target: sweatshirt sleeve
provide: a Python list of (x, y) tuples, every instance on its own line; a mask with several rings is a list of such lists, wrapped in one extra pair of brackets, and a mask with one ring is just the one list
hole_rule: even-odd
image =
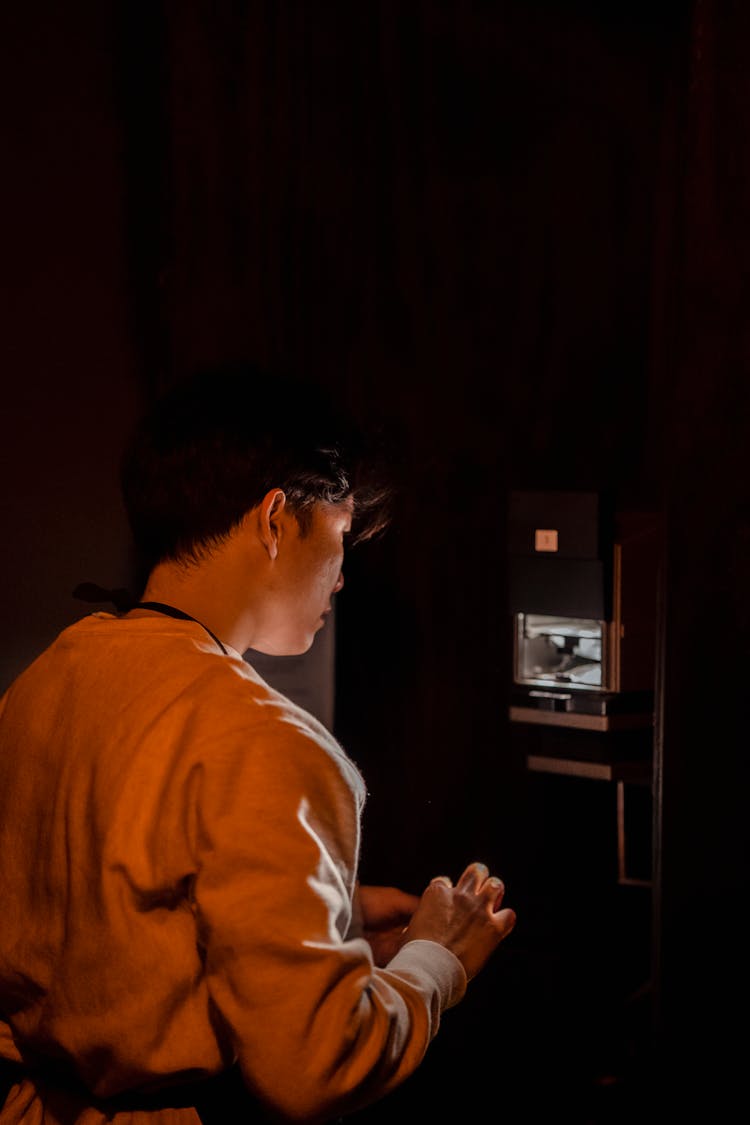
[(359, 807), (350, 776), (351, 763), (293, 725), (270, 724), (264, 737), (255, 736), (247, 754), (223, 753), (203, 771), (198, 785), (194, 830), (199, 857), (194, 889), (194, 908), (216, 1022), (226, 1036), (249, 1089), (272, 1110), (288, 1120), (320, 1121), (368, 1104), (400, 1083), (417, 1067), (436, 1032), (442, 1011), (460, 999), (467, 985), (462, 965), (450, 951), (430, 941), (408, 942), (384, 969), (375, 968), (367, 941), (349, 935), (358, 850)]

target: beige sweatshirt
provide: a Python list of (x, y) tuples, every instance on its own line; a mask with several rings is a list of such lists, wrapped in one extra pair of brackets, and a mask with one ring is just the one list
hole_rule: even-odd
[(368, 943), (351, 930), (364, 785), (358, 771), (333, 737), (316, 719), (270, 688), (234, 650), (223, 656), (198, 624), (151, 615), (132, 620), (95, 613), (63, 632), (0, 699), (0, 1057), (33, 1067), (12, 1089), (0, 1118), (1, 1125), (65, 1125), (102, 1122), (195, 1125), (194, 1108), (108, 1113), (80, 1098), (62, 1114), (45, 1093), (57, 1065), (77, 1076), (96, 1099), (220, 1072), (236, 1059), (248, 1089), (275, 1112), (294, 1120), (323, 1120), (372, 1101), (410, 1075), (437, 1029), (441, 1012), (463, 996), (466, 975), (453, 953), (430, 941), (408, 942), (384, 970), (374, 967)]

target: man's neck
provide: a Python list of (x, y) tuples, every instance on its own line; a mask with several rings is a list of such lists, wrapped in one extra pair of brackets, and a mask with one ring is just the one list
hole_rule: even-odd
[(252, 613), (250, 607), (237, 595), (238, 581), (230, 560), (218, 554), (200, 562), (188, 564), (171, 562), (164, 562), (157, 565), (150, 575), (141, 600), (161, 603), (178, 609), (194, 618), (212, 632), (223, 644), (243, 653), (250, 645), (253, 632)]

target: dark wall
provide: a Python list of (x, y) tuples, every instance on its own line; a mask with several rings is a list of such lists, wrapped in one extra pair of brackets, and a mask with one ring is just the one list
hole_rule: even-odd
[(117, 107), (115, 27), (106, 5), (83, 3), (70, 9), (54, 5), (6, 7), (2, 15), (3, 147), (2, 202), (3, 351), (0, 426), (2, 553), (2, 635), (0, 678), (3, 688), (63, 627), (81, 615), (81, 607), (70, 595), (83, 579), (124, 586), (130, 579), (128, 535), (116, 485), (116, 463), (123, 437), (139, 402), (138, 347), (130, 317), (123, 138)]
[(750, 827), (746, 807), (749, 784), (746, 691), (739, 685), (747, 667), (746, 638), (750, 621), (750, 434), (748, 303), (750, 228), (750, 85), (742, 47), (750, 33), (750, 13), (742, 3), (696, 4), (680, 87), (683, 95), (670, 106), (663, 195), (655, 273), (654, 362), (651, 383), (668, 517), (663, 597), (664, 638), (657, 745), (657, 1022), (667, 1093), (673, 1103), (707, 1106), (714, 1117), (728, 1116), (743, 1086), (744, 1044), (735, 1020), (750, 1000), (750, 984), (743, 916), (749, 885)]

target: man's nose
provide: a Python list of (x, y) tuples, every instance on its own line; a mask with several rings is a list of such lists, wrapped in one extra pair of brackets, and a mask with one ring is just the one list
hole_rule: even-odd
[(334, 594), (339, 592), (343, 588), (344, 584), (344, 579), (343, 570), (339, 572), (339, 576), (333, 591)]

